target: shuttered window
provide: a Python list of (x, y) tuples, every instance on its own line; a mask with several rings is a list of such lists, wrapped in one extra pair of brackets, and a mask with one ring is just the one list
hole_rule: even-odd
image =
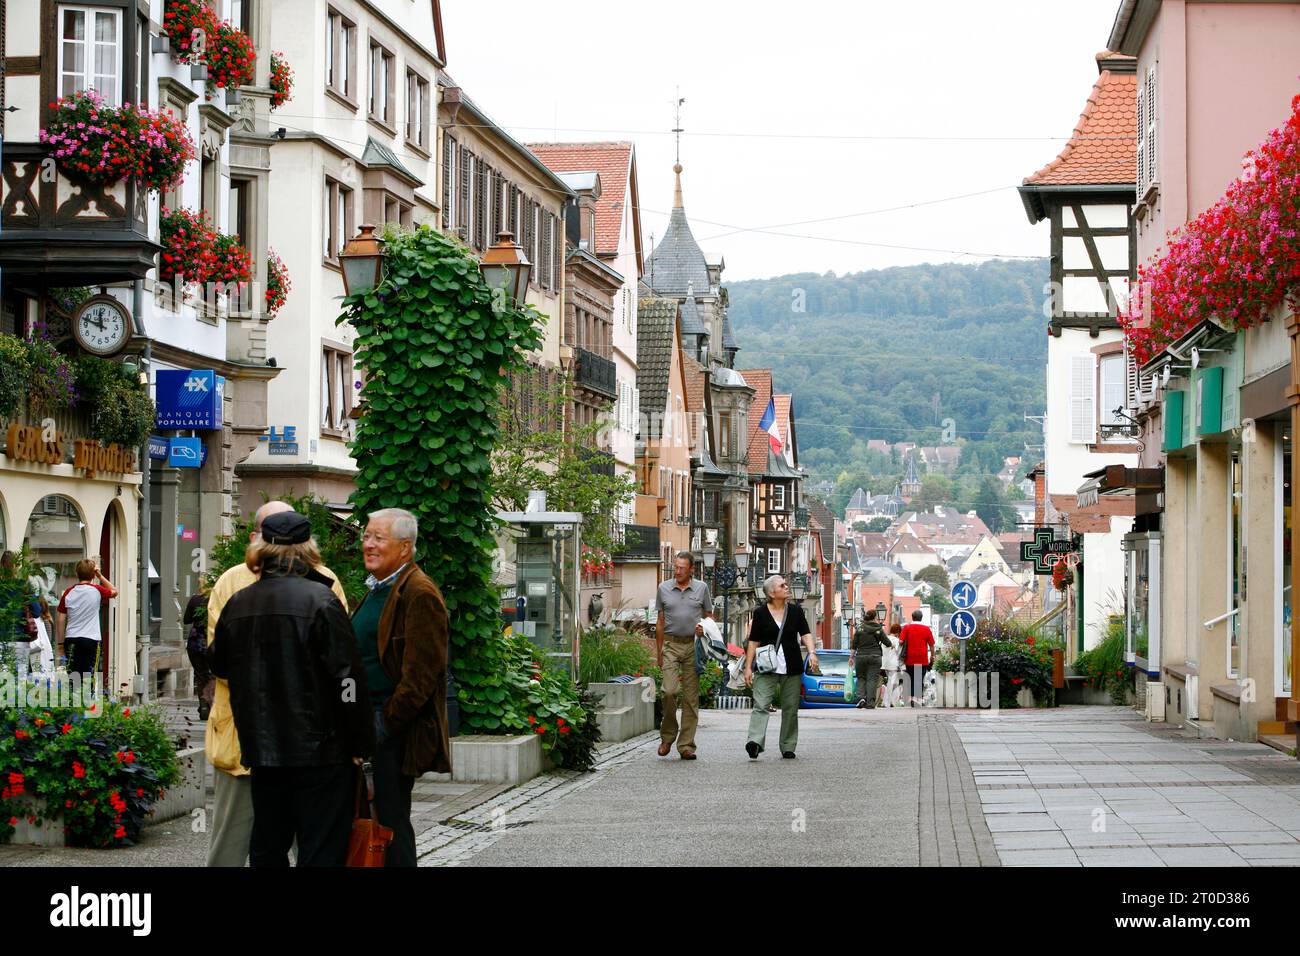
[(1126, 341), (1125, 356), (1127, 402), (1130, 413), (1141, 406), (1151, 385), (1150, 378), (1142, 373)]
[(504, 183), (502, 173), (492, 170), (492, 190), (491, 213), (492, 228), (488, 243), (495, 244), (497, 235), (503, 230), (503, 203), (502, 195)]
[(486, 164), (479, 160), (476, 164), (475, 175), (475, 198), (474, 247), (479, 250), (485, 250), (489, 244), (487, 237), (490, 211), (489, 200), (491, 184), (491, 174)]
[(458, 158), (458, 190), (455, 221), (457, 228), (463, 230), (460, 235), (468, 241), (470, 224), (471, 172), (473, 155), (469, 150), (462, 146), (459, 151)]
[(554, 288), (558, 290), (561, 284), (560, 280), (564, 269), (563, 257), (564, 253), (564, 245), (562, 227), (562, 220), (558, 217), (552, 215), (552, 230), (554, 234), (554, 240), (552, 244), (552, 249), (554, 284)]
[(520, 241), (519, 224), (519, 202), (520, 196), (518, 188), (511, 184), (508, 193), (508, 225), (507, 227), (512, 234), (516, 242)]
[(1146, 188), (1157, 181), (1157, 79), (1156, 66), (1151, 66), (1148, 71), (1146, 85), (1145, 126), (1146, 124), (1145, 151), (1146, 171), (1145, 182)]
[(1146, 186), (1146, 87), (1144, 83), (1139, 86), (1137, 94), (1137, 137), (1136, 170), (1136, 184), (1137, 196), (1139, 200), (1143, 197)]
[(1100, 361), (1100, 392), (1101, 400), (1099, 422), (1103, 425), (1113, 425), (1124, 424), (1125, 420), (1117, 413), (1115, 409), (1122, 409), (1126, 403), (1126, 360), (1122, 353), (1102, 357)]
[(1069, 426), (1070, 442), (1077, 444), (1091, 444), (1096, 442), (1096, 356), (1089, 353), (1070, 357)]
[(543, 211), (541, 215), (541, 222), (542, 226), (540, 246), (541, 280), (540, 285), (546, 289), (552, 288), (551, 262), (550, 252), (551, 242), (550, 222), (551, 224), (551, 213)]
[(458, 143), (450, 134), (443, 133), (442, 172), (442, 210), (441, 219), (444, 232), (449, 229), (453, 220), (452, 214), (455, 204), (455, 160), (458, 150)]

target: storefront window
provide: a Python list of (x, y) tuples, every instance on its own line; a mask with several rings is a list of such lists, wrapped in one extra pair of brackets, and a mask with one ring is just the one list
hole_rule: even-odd
[(75, 564), (87, 556), (84, 520), (76, 505), (69, 499), (60, 495), (49, 495), (39, 501), (28, 519), (24, 544), (28, 548), (31, 561), (38, 569), (42, 595), (53, 610), (62, 591), (76, 582)]
[(1281, 558), (1282, 578), (1281, 599), (1282, 695), (1290, 695), (1292, 691), (1293, 646), (1292, 641), (1292, 595), (1291, 591), (1292, 571), (1292, 492), (1291, 479), (1292, 457), (1292, 442), (1290, 432), (1284, 432), (1282, 446), (1280, 484), (1281, 490)]
[[(1242, 464), (1239, 452), (1232, 452), (1229, 468), (1229, 517), (1230, 521), (1228, 603), (1228, 612), (1237, 611), (1240, 607), (1240, 596), (1242, 528)], [(1240, 646), (1241, 624), (1239, 613), (1233, 613), (1227, 620), (1227, 677), (1236, 679), (1240, 673)]]

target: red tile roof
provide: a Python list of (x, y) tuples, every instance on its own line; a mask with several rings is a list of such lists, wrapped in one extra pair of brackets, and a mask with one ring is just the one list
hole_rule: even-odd
[(626, 194), (633, 157), (633, 145), (630, 141), (564, 144), (532, 144), (527, 147), (548, 167), (558, 173), (597, 171), (600, 177), (601, 197), (596, 204), (596, 255), (617, 255), (623, 227)]
[(769, 435), (758, 426), (772, 396), (772, 369), (737, 370), (749, 386), (755, 390), (749, 414), (749, 426), (750, 430), (748, 456), (750, 474), (765, 474), (768, 470), (768, 455), (771, 449)]
[[(1135, 74), (1102, 69), (1071, 138), (1057, 158), (1023, 181), (1029, 185), (1069, 185), (1134, 184), (1136, 177), (1136, 141), (1137, 133), (1136, 110), (1137, 78)], [(1098, 54), (1098, 59), (1131, 60), (1116, 54)]]

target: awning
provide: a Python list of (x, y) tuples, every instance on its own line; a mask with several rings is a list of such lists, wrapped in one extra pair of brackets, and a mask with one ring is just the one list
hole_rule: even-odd
[[(1111, 465), (1084, 475), (1085, 481), (1077, 490), (1077, 506), (1081, 509), (1098, 505), (1101, 497), (1139, 497), (1154, 496), (1164, 490), (1164, 468), (1132, 468), (1122, 465)], [(1144, 513), (1146, 509), (1138, 509)]]

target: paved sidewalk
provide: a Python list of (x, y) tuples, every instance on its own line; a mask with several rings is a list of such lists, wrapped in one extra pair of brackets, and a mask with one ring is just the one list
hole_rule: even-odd
[(1126, 707), (1066, 707), (1053, 710), (1005, 711), (997, 715), (964, 715), (952, 717), (978, 787), (984, 815), (1003, 866), (1300, 866), (1300, 762), (1258, 744), (1198, 739), (1161, 724), (1148, 724)]

